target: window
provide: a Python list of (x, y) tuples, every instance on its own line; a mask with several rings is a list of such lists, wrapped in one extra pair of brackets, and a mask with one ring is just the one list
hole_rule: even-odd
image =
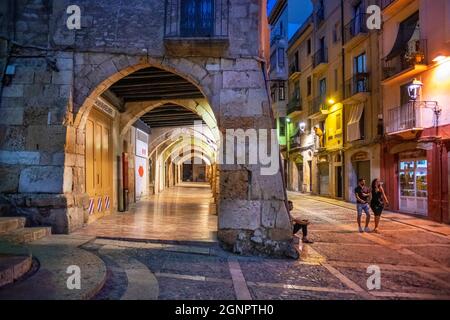
[(271, 71), (275, 71), (276, 69), (276, 51), (275, 51), (271, 54), (270, 59), (270, 67)]
[(285, 92), (285, 87), (284, 83), (280, 83), (278, 89), (278, 97), (280, 101), (284, 101), (286, 99)]
[(275, 104), (276, 100), (276, 89), (277, 88), (273, 87), (271, 89), (271, 96), (272, 102), (274, 102)]
[(339, 112), (336, 116), (336, 134), (338, 134), (342, 132), (342, 114), (340, 113)]
[(282, 137), (286, 136), (286, 118), (284, 117), (280, 117), (279, 120), (279, 133), (280, 137)]
[(362, 54), (354, 58), (354, 74), (358, 74), (365, 73), (367, 72), (366, 55), (366, 53), (362, 53)]
[(297, 81), (295, 85), (295, 89), (294, 96), (296, 99), (300, 99), (300, 81)]
[(214, 0), (186, 0), (181, 2), (181, 18), (180, 31), (182, 36), (187, 37), (191, 36), (202, 37), (209, 37), (213, 35), (214, 29)]
[(307, 95), (310, 96), (311, 96), (312, 92), (312, 82), (311, 77), (310, 75), (307, 79)]
[(334, 89), (337, 93), (338, 89), (338, 85), (339, 81), (338, 76), (338, 69), (335, 69), (334, 72), (334, 81), (335, 87)]
[(311, 43), (311, 39), (308, 39), (307, 42), (307, 54), (310, 55), (311, 55), (312, 49)]
[(324, 100), (326, 99), (327, 89), (326, 78), (322, 78), (324, 79), (320, 79), (319, 84), (319, 96)]
[(285, 64), (285, 53), (283, 48), (279, 48), (278, 51), (278, 64), (279, 68), (284, 68)]
[(333, 43), (337, 43), (340, 39), (339, 38), (339, 30), (340, 26), (339, 23), (337, 23), (334, 25), (333, 34)]

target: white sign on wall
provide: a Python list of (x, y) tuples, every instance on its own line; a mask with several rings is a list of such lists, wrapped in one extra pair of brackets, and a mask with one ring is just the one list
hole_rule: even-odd
[(148, 194), (147, 186), (148, 178), (148, 141), (149, 139), (148, 134), (136, 128), (136, 135), (135, 144), (136, 148), (135, 153), (135, 173), (136, 195), (137, 200)]
[(144, 196), (147, 195), (147, 185), (148, 177), (147, 179), (148, 174), (147, 167), (147, 159), (145, 158), (140, 157), (136, 156), (135, 159), (135, 173), (136, 195), (136, 199), (138, 200)]
[(138, 156), (146, 158), (148, 157), (148, 134), (138, 129), (136, 129), (136, 148), (135, 152), (136, 156)]

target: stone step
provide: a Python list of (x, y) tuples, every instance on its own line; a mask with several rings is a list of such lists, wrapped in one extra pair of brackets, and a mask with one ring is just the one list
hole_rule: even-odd
[(51, 227), (33, 227), (31, 228), (24, 228), (15, 230), (8, 233), (0, 236), (4, 240), (15, 243), (27, 243), (38, 240), (51, 235)]
[(6, 254), (8, 255), (0, 254), (0, 287), (13, 283), (23, 276), (23, 275), (29, 271), (32, 265), (32, 259), (31, 255), (14, 255)]
[(23, 229), (25, 225), (26, 219), (21, 217), (0, 217), (0, 235), (13, 231), (20, 229)]
[[(6, 287), (0, 289), (0, 300), (76, 300), (89, 299), (98, 293), (105, 283), (106, 275), (106, 267), (104, 263), (98, 256), (78, 247), (85, 242), (79, 239), (71, 239), (69, 235), (64, 237), (56, 236), (50, 236), (43, 239), (27, 244), (27, 248), (39, 263), (39, 269), (31, 276), (23, 280)], [(69, 277), (77, 272), (76, 268), (79, 268), (80, 282), (81, 286), (80, 289), (68, 287), (68, 283), (72, 285), (77, 283), (70, 281)], [(0, 240), (0, 252), (2, 252), (2, 244)], [(7, 247), (4, 250), (12, 250)]]

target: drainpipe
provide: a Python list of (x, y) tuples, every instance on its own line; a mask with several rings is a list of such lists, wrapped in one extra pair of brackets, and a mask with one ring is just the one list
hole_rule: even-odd
[[(345, 108), (346, 107), (342, 106), (342, 122), (343, 120), (342, 129), (343, 139), (342, 144), (343, 144), (341, 157), (342, 165), (342, 196), (345, 201), (345, 195), (346, 191), (345, 189), (346, 169), (345, 154), (344, 150), (346, 138), (346, 127)], [(345, 96), (345, 51), (344, 44), (345, 46), (344, 33), (345, 30), (344, 25), (344, 0), (341, 0), (341, 43), (342, 47), (341, 52), (342, 58), (341, 56), (342, 62), (342, 100)]]

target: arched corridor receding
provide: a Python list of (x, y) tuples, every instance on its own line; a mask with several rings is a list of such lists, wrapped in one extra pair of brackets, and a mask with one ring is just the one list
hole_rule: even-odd
[[(217, 120), (207, 100), (197, 86), (177, 74), (154, 67), (148, 67), (136, 71), (117, 81), (97, 99), (103, 102), (102, 107), (113, 109), (109, 119), (100, 113), (96, 103), (89, 113), (86, 124), (86, 158), (87, 168), (85, 175), (87, 186), (87, 195), (92, 203), (86, 227), (79, 231), (82, 234), (120, 238), (135, 238), (159, 240), (210, 241), (217, 239), (218, 222), (214, 189), (216, 177), (217, 139)], [(111, 177), (116, 184), (114, 191), (96, 186), (108, 183)], [(104, 201), (112, 202), (107, 213), (103, 205)], [(114, 167), (109, 153), (113, 153), (117, 159)], [(103, 150), (106, 143), (108, 149), (106, 154)]]

